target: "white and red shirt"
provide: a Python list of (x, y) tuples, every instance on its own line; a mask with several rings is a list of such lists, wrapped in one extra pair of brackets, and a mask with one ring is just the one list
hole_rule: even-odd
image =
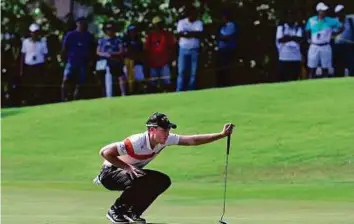
[[(123, 141), (112, 143), (102, 148), (100, 152), (102, 153), (105, 150), (114, 146), (116, 146), (119, 154), (118, 158), (124, 162), (128, 164), (132, 165), (138, 168), (142, 168), (155, 158), (166, 146), (173, 145), (177, 145), (179, 142), (179, 135), (174, 134), (170, 133), (167, 140), (164, 144), (159, 144), (152, 148), (150, 143), (148, 131), (143, 133), (137, 134), (130, 136)], [(111, 166), (112, 164), (105, 159), (104, 165)]]

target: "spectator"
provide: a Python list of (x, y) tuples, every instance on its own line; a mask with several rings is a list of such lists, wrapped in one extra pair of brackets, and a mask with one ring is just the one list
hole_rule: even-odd
[(218, 74), (217, 75), (217, 84), (219, 87), (230, 86), (230, 79), (231, 71), (234, 71), (231, 67), (236, 53), (236, 38), (238, 33), (238, 29), (236, 23), (232, 20), (231, 16), (231, 12), (225, 10), (223, 13), (223, 23), (219, 30), (218, 36), (218, 40), (217, 65)]
[(203, 23), (199, 20), (197, 20), (198, 15), (196, 7), (190, 7), (187, 11), (187, 18), (182, 19), (178, 21), (177, 27), (177, 31), (180, 38), (179, 41), (178, 71), (177, 87), (177, 91), (185, 91), (185, 78), (188, 66), (190, 64), (190, 75), (188, 87), (189, 90), (194, 90), (196, 87), (196, 79), (198, 63), (200, 46), (200, 40), (202, 36), (203, 27)]
[(301, 62), (302, 58), (300, 44), (302, 40), (303, 36), (302, 28), (295, 22), (296, 20), (294, 12), (289, 11), (285, 22), (277, 27), (276, 36), (276, 43), (278, 51), (279, 57), (279, 81), (290, 81), (298, 79), (301, 71)]
[(22, 56), (20, 64), (20, 73), (22, 90), (21, 93), (21, 97), (23, 101), (23, 104), (32, 105), (39, 104), (43, 98), (42, 93), (43, 86), (43, 82), (45, 78), (45, 66), (46, 58), (48, 53), (47, 42), (41, 39), (39, 34), (40, 30), (40, 26), (36, 24), (31, 24), (29, 28), (30, 33), (30, 37), (23, 40), (21, 52), (22, 52)]
[(154, 17), (152, 22), (154, 26), (155, 30), (149, 33), (146, 40), (145, 44), (147, 63), (150, 69), (150, 75), (152, 79), (152, 87), (156, 89), (160, 89), (161, 85), (161, 80), (163, 78), (165, 86), (164, 90), (167, 90), (171, 82), (171, 72), (169, 63), (175, 58), (171, 55), (174, 55), (175, 51), (175, 45), (176, 41), (172, 33), (171, 33), (163, 29), (163, 22), (160, 17)]
[(334, 55), (335, 71), (336, 77), (343, 77), (345, 73), (345, 68), (349, 69), (349, 74), (354, 77), (354, 16), (346, 15), (345, 10), (343, 5), (337, 5), (334, 9), (338, 19), (344, 24), (344, 29), (342, 33), (338, 35), (335, 39), (334, 50)]
[(129, 89), (129, 93), (133, 93), (136, 88), (133, 87), (138, 87), (145, 78), (144, 73), (143, 60), (143, 56), (144, 46), (139, 33), (135, 25), (130, 25), (127, 29), (127, 33), (124, 39), (124, 43), (126, 50), (126, 60), (125, 64), (124, 71), (128, 79)]
[[(95, 40), (92, 34), (87, 31), (87, 22), (85, 18), (81, 17), (76, 20), (76, 30), (70, 31), (66, 35), (63, 40), (62, 47), (62, 51), (63, 57), (66, 62), (64, 73), (64, 76), (62, 84), (62, 101), (66, 101), (70, 99), (72, 95), (72, 99), (78, 99), (80, 95), (82, 84), (84, 84), (87, 78), (88, 74), (92, 68), (94, 56), (95, 56)], [(75, 90), (73, 94), (72, 92), (72, 86), (75, 86)]]
[[(332, 67), (332, 51), (330, 43), (332, 36), (342, 32), (343, 28), (341, 23), (337, 19), (328, 17), (326, 15), (328, 8), (328, 6), (321, 2), (317, 4), (316, 9), (319, 15), (311, 17), (307, 22), (306, 28), (307, 37), (309, 41), (310, 45), (308, 52), (308, 60), (309, 74), (309, 78), (314, 78), (316, 69), (319, 64), (320, 64), (322, 68), (322, 74), (324, 77), (328, 77), (328, 69)], [(339, 32), (335, 32), (336, 29)]]
[(124, 52), (123, 43), (122, 39), (116, 35), (116, 30), (114, 22), (110, 21), (103, 25), (103, 30), (106, 35), (105, 37), (100, 38), (98, 42), (97, 55), (102, 58), (97, 62), (97, 66), (101, 66), (97, 69), (104, 72), (99, 72), (100, 81), (105, 87), (107, 97), (113, 97), (112, 86), (112, 76), (118, 78), (120, 90), (122, 96), (126, 95), (125, 80), (123, 69), (123, 56)]

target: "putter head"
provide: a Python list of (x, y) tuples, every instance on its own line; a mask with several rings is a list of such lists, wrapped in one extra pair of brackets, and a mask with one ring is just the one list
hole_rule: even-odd
[(219, 219), (219, 224), (228, 224), (228, 222), (220, 220)]

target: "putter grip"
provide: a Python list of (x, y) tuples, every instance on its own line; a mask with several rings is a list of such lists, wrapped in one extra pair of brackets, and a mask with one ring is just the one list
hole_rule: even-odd
[(230, 133), (227, 137), (227, 154), (229, 154), (230, 149), (230, 145), (231, 135)]

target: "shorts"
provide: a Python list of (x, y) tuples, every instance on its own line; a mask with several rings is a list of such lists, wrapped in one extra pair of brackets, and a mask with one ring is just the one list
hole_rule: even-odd
[(112, 76), (119, 77), (124, 76), (123, 68), (122, 64), (116, 63), (114, 63), (108, 62), (108, 66), (106, 70), (107, 73), (107, 69), (111, 74)]
[(317, 45), (311, 44), (308, 51), (308, 67), (311, 68), (315, 68), (319, 67), (327, 69), (332, 68), (332, 49), (330, 45), (319, 46)]
[(88, 70), (87, 65), (73, 65), (69, 62), (65, 65), (64, 74), (64, 80), (71, 80), (77, 84), (82, 84), (86, 81), (87, 73)]
[[(131, 69), (133, 70), (131, 71), (133, 75), (132, 79), (133, 78), (136, 81), (143, 81), (145, 78), (144, 72), (144, 68), (143, 65), (141, 65), (137, 64), (130, 68)], [(126, 66), (124, 66), (123, 70), (125, 74), (127, 77), (128, 78), (132, 78), (130, 77), (129, 76), (129, 68)]]
[(171, 75), (170, 66), (167, 64), (159, 68), (150, 68), (150, 75), (153, 80), (152, 81), (153, 83), (157, 83), (160, 79), (166, 84), (170, 84), (171, 80)]

